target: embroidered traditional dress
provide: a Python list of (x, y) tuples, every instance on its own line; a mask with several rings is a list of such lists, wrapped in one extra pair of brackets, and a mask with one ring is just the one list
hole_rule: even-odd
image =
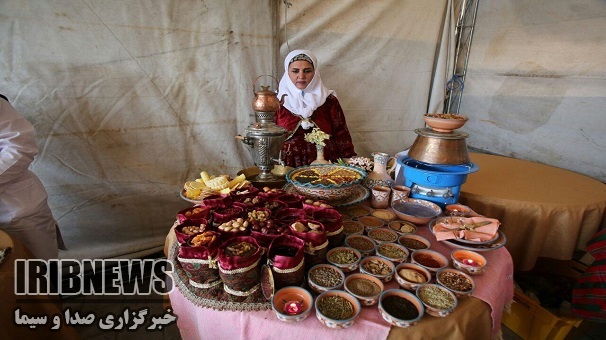
[[(326, 133), (332, 137), (325, 141), (324, 154), (325, 159), (336, 162), (338, 158), (344, 158), (351, 157), (356, 155), (350, 134), (345, 119), (342, 109), (336, 97), (330, 95), (322, 106), (318, 107), (309, 120)], [(282, 106), (278, 111), (276, 115), (276, 124), (287, 129), (290, 133), (282, 148), (282, 160), (285, 165), (296, 167), (309, 164), (316, 159), (317, 152), (315, 145), (304, 140), (304, 135), (312, 131), (311, 129), (305, 130), (300, 126), (301, 119)]]
[[(324, 132), (330, 135), (330, 139), (325, 141), (324, 154), (325, 159), (336, 162), (338, 158), (344, 158), (351, 157), (356, 155), (352, 141), (342, 109), (333, 90), (327, 89), (322, 82), (317, 59), (310, 50), (294, 50), (287, 55), (284, 62), (285, 72), (279, 84), (279, 96), (286, 94), (284, 103), (278, 111), (275, 120), (276, 124), (283, 127), (289, 131), (282, 149), (281, 158), (285, 165), (296, 167), (309, 164), (316, 159), (317, 153), (315, 145), (304, 140), (305, 134), (312, 131), (313, 126), (320, 128)], [(298, 89), (289, 76), (289, 65), (296, 60), (303, 60), (309, 62), (313, 68), (314, 76), (304, 90)]]

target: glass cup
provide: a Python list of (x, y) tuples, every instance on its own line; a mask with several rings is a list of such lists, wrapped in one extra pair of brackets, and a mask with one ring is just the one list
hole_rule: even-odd
[(384, 209), (389, 207), (390, 201), (389, 202), (391, 192), (391, 188), (386, 186), (379, 186), (377, 185), (372, 188), (371, 206), (376, 209)]

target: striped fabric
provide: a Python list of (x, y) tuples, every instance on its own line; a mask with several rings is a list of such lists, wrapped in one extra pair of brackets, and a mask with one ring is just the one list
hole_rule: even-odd
[(577, 282), (573, 290), (572, 299), (572, 308), (574, 313), (581, 317), (591, 320), (604, 322), (606, 319), (606, 229), (599, 232), (588, 242), (587, 247), (588, 252), (596, 259)]

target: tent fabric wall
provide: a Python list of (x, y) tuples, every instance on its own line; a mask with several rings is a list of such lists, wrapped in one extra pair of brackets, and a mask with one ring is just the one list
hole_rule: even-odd
[(539, 0), (535, 1), (480, 1), (460, 112), (471, 117), (465, 128), (469, 135), (468, 146), (498, 154), (535, 161), (575, 171), (606, 182), (606, 78), (606, 2), (599, 0), (566, 1)]
[(345, 113), (356, 151), (360, 155), (369, 157), (372, 152), (386, 152), (392, 155), (409, 147), (417, 136), (413, 130), (424, 126), (423, 117), (427, 108), (437, 43), (441, 33), (443, 19), (448, 1), (435, 1), (393, 0), (360, 2), (355, 0), (298, 0), (284, 13), (283, 4), (278, 12), (280, 28), (280, 61), (292, 50), (300, 48), (312, 50), (318, 57), (325, 86), (335, 90)]
[(140, 255), (161, 249), (166, 235), (178, 211), (190, 205), (179, 198), (178, 193), (186, 180), (198, 177), (201, 169), (213, 174), (232, 173), (251, 163), (249, 152), (233, 138), (250, 123), (250, 104), (252, 100), (252, 82), (255, 75), (272, 73), (274, 49), (274, 8), (271, 1), (128, 1), (63, 1), (3, 0), (0, 16), (0, 91), (35, 125), (40, 152), (32, 168), (48, 189), (51, 208), (61, 228), (68, 250), (60, 255), (67, 258), (103, 258)]
[[(69, 250), (60, 255), (67, 258), (103, 258), (139, 255), (159, 249), (177, 211), (189, 205), (177, 196), (184, 181), (198, 177), (200, 170), (235, 175), (238, 170), (253, 165), (247, 147), (232, 137), (244, 130), (253, 119), (250, 104), (253, 98), (252, 83), (258, 75), (270, 74), (280, 78), (286, 40), (275, 36), (276, 26), (287, 22), (280, 17), (283, 1), (153, 1), (127, 2), (107, 0), (47, 2), (11, 0), (4, 2), (1, 21), (2, 40), (0, 88), (35, 126), (41, 151), (33, 167), (49, 191), (51, 208), (59, 222)], [(336, 90), (347, 115), (348, 122), (359, 154), (369, 156), (372, 151), (397, 152), (414, 141), (414, 128), (422, 126), (437, 39), (445, 6), (443, 1), (424, 4), (418, 1), (369, 1), (362, 6), (356, 1), (295, 1), (290, 12), (288, 45), (312, 49), (318, 54), (326, 83)]]
[[(144, 255), (160, 249), (177, 211), (190, 205), (177, 196), (184, 182), (199, 176), (199, 171), (232, 175), (253, 164), (247, 147), (233, 138), (252, 122), (253, 82), (258, 75), (282, 76), (282, 60), (290, 49), (303, 48), (313, 50), (318, 56), (325, 84), (338, 92), (358, 154), (368, 156), (376, 150), (393, 154), (409, 147), (417, 136), (413, 130), (424, 126), (422, 116), (428, 108), (437, 52), (449, 27), (443, 24), (451, 1), (381, 0), (294, 0), (286, 12), (282, 0), (167, 0), (163, 1), (73, 0), (54, 1), (4, 0), (0, 14), (0, 91), (35, 125), (40, 152), (32, 168), (47, 187), (51, 208), (58, 220), (69, 250), (61, 253), (63, 258), (106, 258)], [(467, 144), (493, 152), (559, 165), (605, 180), (604, 131), (604, 55), (604, 3), (597, 0), (565, 1), (481, 1), (461, 110), (471, 118), (464, 129), (471, 134)]]

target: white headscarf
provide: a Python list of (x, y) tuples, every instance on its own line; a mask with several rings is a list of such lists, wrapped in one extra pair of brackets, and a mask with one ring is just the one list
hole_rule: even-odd
[[(316, 109), (325, 103), (327, 97), (331, 94), (336, 95), (335, 91), (327, 89), (322, 82), (316, 57), (310, 50), (294, 50), (287, 55), (284, 61), (284, 66), (285, 72), (279, 84), (279, 96), (287, 94), (284, 100), (284, 106), (294, 114), (302, 118), (301, 126), (306, 130), (315, 125), (308, 120)], [(289, 77), (288, 70), (291, 59), (300, 54), (306, 54), (312, 61), (315, 72), (314, 77), (304, 90), (298, 89)]]

